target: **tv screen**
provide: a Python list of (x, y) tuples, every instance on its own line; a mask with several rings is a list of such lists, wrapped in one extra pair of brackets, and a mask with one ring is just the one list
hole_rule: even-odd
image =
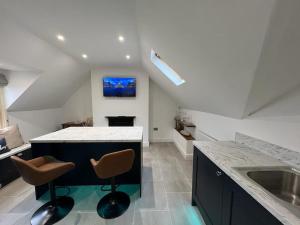
[(106, 97), (135, 97), (136, 95), (136, 78), (129, 77), (123, 78), (125, 77), (107, 77), (103, 78), (103, 95)]

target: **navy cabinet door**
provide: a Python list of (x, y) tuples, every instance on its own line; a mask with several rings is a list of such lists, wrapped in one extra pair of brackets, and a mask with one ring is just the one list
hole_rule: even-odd
[(196, 164), (197, 168), (193, 168), (197, 170), (194, 196), (201, 206), (200, 206), (206, 215), (203, 218), (210, 221), (204, 221), (208, 224), (221, 225), (222, 209), (222, 200), (223, 186), (222, 171), (205, 156), (199, 151), (197, 151), (197, 162)]
[(224, 219), (223, 224), (226, 225), (283, 225), (276, 218), (261, 205), (254, 199), (244, 190), (240, 187), (235, 182), (230, 179), (225, 179), (224, 191), (224, 195), (223, 218)]

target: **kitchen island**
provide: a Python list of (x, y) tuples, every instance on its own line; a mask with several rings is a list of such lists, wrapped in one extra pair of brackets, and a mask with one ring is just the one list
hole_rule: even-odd
[[(33, 158), (41, 156), (50, 155), (60, 160), (70, 162), (74, 162), (76, 166), (75, 169), (55, 180), (55, 185), (62, 186), (93, 185), (105, 185), (110, 184), (109, 180), (102, 180), (97, 177), (91, 165), (90, 160), (92, 158), (99, 160), (103, 155), (117, 151), (128, 149), (133, 149), (135, 153), (135, 158), (132, 169), (127, 173), (116, 177), (116, 184), (135, 184), (139, 185), (141, 194), (142, 166), (142, 158), (143, 150), (142, 146), (143, 142), (143, 127), (71, 127), (66, 129), (61, 130), (30, 140)], [(48, 189), (46, 185), (36, 187), (36, 198), (38, 199)]]
[[(284, 202), (245, 175), (243, 172), (245, 168), (250, 169), (250, 168), (266, 170), (276, 170), (286, 167), (291, 167), (288, 164), (262, 152), (251, 148), (243, 144), (230, 142), (214, 142), (194, 141), (194, 158), (193, 181), (192, 204), (197, 205), (207, 225), (222, 224), (230, 225), (234, 224), (243, 225), (273, 225), (277, 224), (292, 225), (300, 224), (300, 213), (298, 205), (292, 209)], [(279, 152), (278, 148), (271, 144), (273, 152)], [(282, 159), (289, 159), (288, 155), (281, 154)], [(265, 147), (268, 145), (263, 142)], [(259, 143), (259, 140), (254, 143)], [(295, 159), (298, 156), (294, 155)]]

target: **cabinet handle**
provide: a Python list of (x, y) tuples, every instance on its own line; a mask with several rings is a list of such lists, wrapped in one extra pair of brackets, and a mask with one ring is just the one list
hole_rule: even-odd
[(23, 156), (23, 153), (18, 153), (17, 156)]
[(216, 175), (219, 176), (223, 175), (222, 174), (222, 172), (220, 171), (216, 171)]

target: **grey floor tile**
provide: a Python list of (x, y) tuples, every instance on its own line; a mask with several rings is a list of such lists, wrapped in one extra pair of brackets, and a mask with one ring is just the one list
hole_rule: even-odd
[(186, 179), (175, 179), (177, 180), (163, 181), (164, 187), (166, 192), (191, 192), (192, 188), (192, 186), (188, 180)]
[[(78, 212), (77, 215), (72, 215), (73, 218), (70, 218), (70, 220), (73, 219), (72, 221), (74, 221), (74, 217), (76, 220), (76, 225), (102, 225), (132, 225), (133, 223), (134, 209), (134, 204), (131, 204), (129, 208), (124, 214), (117, 218), (113, 219), (106, 220), (98, 216), (97, 212), (89, 212), (91, 213), (85, 212)], [(67, 225), (67, 223), (64, 223), (60, 225)]]
[(80, 213), (76, 211), (73, 211), (71, 212), (63, 219), (57, 223), (55, 224), (60, 225), (80, 225), (81, 223), (81, 215)]
[(191, 193), (167, 193), (167, 196), (169, 208), (171, 215), (173, 225), (205, 225), (205, 224), (197, 208), (192, 206), (191, 205)]
[[(190, 193), (182, 193), (191, 191), (192, 167), (192, 162), (184, 160), (180, 153), (172, 143), (155, 143), (148, 148), (144, 148), (143, 161), (144, 166), (143, 175), (143, 184), (142, 198), (139, 197), (139, 185), (122, 185), (118, 187), (118, 190), (129, 194), (131, 199), (131, 205), (124, 215), (116, 219), (110, 220), (104, 220), (97, 215), (96, 210), (98, 202), (107, 192), (100, 191), (100, 186), (89, 186), (71, 187), (69, 195), (75, 199), (75, 205), (71, 213), (65, 218), (57, 224), (62, 225), (163, 225), (204, 225), (196, 208), (190, 206)], [(0, 190), (0, 225), (29, 225), (32, 213), (50, 198), (47, 193), (40, 201), (36, 201), (33, 193), (35, 188), (25, 183), (22, 179), (18, 179), (6, 187)], [(67, 188), (57, 189), (57, 195), (65, 195)]]
[(0, 225), (11, 225), (15, 224), (19, 221), (23, 219), (26, 215), (27, 214), (17, 214), (12, 213), (8, 214), (0, 214)]
[(36, 194), (32, 193), (31, 194), (27, 196), (24, 200), (20, 202), (8, 212), (11, 213), (29, 213), (33, 210), (35, 210), (39, 208), (41, 206), (48, 201), (40, 200), (36, 200), (35, 195)]
[(168, 181), (172, 180), (176, 180), (185, 178), (185, 176), (182, 170), (179, 166), (180, 165), (177, 164), (173, 165), (161, 165), (161, 169), (162, 177), (164, 181), (168, 180)]
[(143, 169), (143, 174), (142, 179), (143, 177), (143, 182), (149, 182), (158, 181), (162, 181), (162, 176), (159, 162), (156, 160), (150, 159), (146, 159), (144, 160)]
[(2, 188), (0, 192), (0, 197), (6, 196), (5, 197), (9, 196), (12, 197), (21, 196), (25, 194), (27, 192), (31, 190), (32, 191), (34, 191), (34, 187), (33, 186), (26, 183), (23, 179), (19, 178), (12, 182), (8, 185)]
[[(29, 195), (23, 195), (25, 196), (11, 197), (0, 197), (0, 213), (10, 213), (8, 212), (22, 213), (30, 211), (28, 208), (32, 206), (33, 205), (29, 205), (31, 203), (27, 203), (28, 196)], [(27, 209), (24, 208), (24, 210), (20, 210), (22, 209), (17, 207), (19, 206), (20, 204), (22, 208), (24, 206), (27, 204), (29, 204), (28, 205)], [(18, 210), (14, 210), (17, 208), (18, 208)]]
[(183, 172), (186, 177), (186, 178), (191, 179), (192, 179), (193, 164), (192, 160), (186, 160), (184, 161), (179, 163), (179, 165), (182, 169)]
[(167, 208), (167, 204), (166, 193), (162, 182), (145, 182), (144, 184), (143, 182), (142, 198), (136, 200), (136, 209), (147, 209), (166, 210)]
[(172, 225), (170, 212), (168, 211), (149, 210), (136, 210), (134, 216), (134, 225)]

